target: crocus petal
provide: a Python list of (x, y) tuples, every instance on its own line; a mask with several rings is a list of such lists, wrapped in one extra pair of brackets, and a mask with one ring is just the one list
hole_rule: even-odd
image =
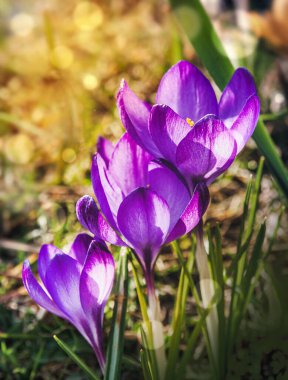
[(39, 275), (44, 285), (45, 285), (46, 273), (48, 267), (51, 261), (55, 256), (57, 254), (62, 254), (63, 252), (52, 244), (43, 244), (41, 248), (39, 253), (38, 262), (38, 269)]
[(166, 164), (152, 161), (149, 166), (149, 188), (166, 201), (168, 205), (170, 212), (170, 223), (169, 232), (173, 228), (176, 223), (190, 200), (190, 194), (188, 189), (184, 181), (178, 173), (174, 169), (167, 166)]
[(149, 128), (151, 136), (154, 142), (157, 146), (162, 155), (162, 157), (171, 162), (175, 164), (175, 158), (177, 146), (182, 139), (191, 131), (191, 128), (186, 120), (183, 119), (177, 114), (168, 106), (164, 105), (155, 105), (152, 109), (150, 118), (149, 123)]
[(146, 152), (139, 146), (135, 142), (128, 133), (125, 133), (118, 142), (114, 150), (109, 166), (109, 173), (113, 178), (117, 185), (122, 191), (125, 196), (129, 194), (132, 191), (139, 187), (143, 187), (147, 185), (147, 173), (148, 163), (151, 158), (150, 154)]
[(224, 122), (227, 128), (231, 127), (249, 98), (257, 92), (253, 77), (246, 68), (238, 68), (234, 73), (231, 79), (224, 90), (220, 99), (219, 106), (219, 116)]
[(119, 208), (117, 220), (118, 219), (119, 229), (135, 250), (141, 263), (146, 270), (150, 270), (152, 267), (159, 250), (165, 239), (169, 230), (170, 222), (170, 215), (168, 206), (166, 202), (154, 192), (146, 188), (139, 188), (125, 198)]
[(88, 249), (93, 239), (91, 236), (85, 233), (81, 233), (76, 236), (76, 237), (71, 247), (69, 252), (69, 256), (70, 256), (77, 261), (83, 266), (86, 259)]
[(87, 254), (87, 258), (80, 279), (80, 293), (81, 303), (85, 314), (88, 312), (93, 314), (94, 307), (96, 306), (104, 308), (105, 304), (113, 286), (115, 270), (115, 266), (113, 257), (104, 243), (94, 240), (90, 246)]
[(151, 107), (151, 105), (140, 100), (131, 90), (128, 86), (125, 80), (123, 80), (117, 95), (117, 104), (122, 122), (125, 128), (139, 146), (146, 150), (153, 155), (157, 157), (159, 153), (157, 148), (151, 139), (148, 129), (148, 123)]
[(222, 121), (213, 116), (209, 116), (204, 118), (194, 126), (187, 136), (181, 141), (177, 148), (176, 155), (177, 166), (182, 173), (198, 181), (204, 179), (208, 182), (219, 175), (231, 165), (235, 157), (237, 148), (236, 142), (229, 131), (225, 126)]
[[(86, 195), (79, 199), (76, 205), (76, 214), (78, 219), (82, 225), (90, 231), (98, 238), (108, 242), (115, 245), (121, 246), (125, 245), (117, 234), (108, 223), (98, 209), (96, 203), (92, 197)], [(85, 252), (85, 257), (88, 250), (88, 246)]]
[(60, 255), (56, 255), (48, 267), (46, 275), (46, 287), (56, 305), (63, 313), (66, 317), (79, 331), (89, 343), (94, 347), (93, 342), (93, 336), (86, 317), (83, 311), (80, 299), (80, 278), (82, 267), (78, 262), (68, 255), (64, 254)]
[(199, 183), (195, 188), (192, 198), (183, 212), (179, 220), (169, 235), (165, 243), (167, 243), (177, 239), (182, 236), (194, 229), (200, 221), (206, 210), (208, 206), (209, 202), (209, 192), (207, 186), (203, 183)]
[(172, 108), (174, 111), (184, 119), (189, 118), (196, 122), (205, 115), (210, 114), (218, 115), (218, 106), (216, 97), (213, 89), (209, 81), (201, 72), (198, 68), (186, 61), (180, 61), (180, 62), (171, 67), (163, 77), (161, 81), (157, 92), (156, 101), (157, 104), (165, 104)]
[(115, 229), (117, 229), (116, 218), (119, 206), (123, 199), (123, 195), (120, 189), (109, 175), (104, 161), (100, 155), (96, 154), (92, 159), (91, 176), (93, 188), (99, 204), (102, 211), (110, 225)]
[(34, 276), (31, 270), (29, 261), (25, 260), (23, 264), (22, 277), (24, 285), (29, 295), (35, 302), (48, 311), (58, 316), (63, 318), (67, 318), (59, 309), (55, 304), (48, 296), (42, 287), (38, 282)]
[(103, 315), (105, 304), (113, 286), (115, 267), (113, 258), (107, 247), (102, 243), (95, 241), (93, 241), (87, 254), (87, 258), (80, 278), (80, 298), (82, 307), (89, 324), (93, 339), (93, 346), (102, 370), (104, 367), (104, 355), (102, 326), (103, 324)]
[(231, 127), (230, 131), (237, 143), (237, 154), (243, 149), (249, 139), (252, 135), (255, 129), (258, 119), (260, 111), (260, 102), (258, 96), (254, 95), (249, 98), (243, 108), (239, 115)]
[(84, 322), (84, 316), (80, 301), (79, 284), (82, 267), (78, 262), (71, 257), (65, 254), (60, 255), (56, 255), (51, 261), (46, 273), (46, 287), (56, 305), (83, 334), (83, 329), (82, 322)]
[(111, 158), (114, 148), (113, 144), (108, 140), (100, 136), (97, 142), (97, 150), (98, 154), (100, 154), (102, 158), (105, 162), (108, 167), (109, 160), (111, 159)]

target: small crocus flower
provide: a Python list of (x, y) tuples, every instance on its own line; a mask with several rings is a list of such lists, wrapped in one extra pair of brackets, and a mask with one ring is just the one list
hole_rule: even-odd
[(185, 177), (189, 181), (210, 183), (230, 166), (236, 156), (243, 148), (255, 129), (260, 109), (260, 104), (253, 78), (249, 72), (243, 68), (237, 69), (222, 94), (218, 104), (213, 88), (209, 81), (197, 68), (188, 62), (182, 61), (172, 67), (162, 78), (156, 96), (156, 105), (152, 106), (142, 101), (134, 94), (125, 81), (123, 81), (117, 96), (118, 107), (122, 121), (127, 131), (138, 144), (155, 158), (162, 158), (173, 164)]
[(105, 361), (102, 332), (104, 308), (113, 285), (115, 268), (113, 258), (106, 245), (103, 241), (98, 241), (86, 234), (79, 234), (74, 241), (68, 254), (63, 253), (61, 250), (51, 244), (42, 246), (39, 254), (38, 263), (38, 270), (42, 285), (37, 281), (32, 272), (28, 260), (24, 261), (22, 275), (24, 285), (31, 298), (42, 307), (48, 311), (68, 321), (73, 324), (93, 348), (101, 368), (104, 373)]
[(94, 156), (92, 164), (92, 183), (102, 214), (99, 210), (93, 198), (89, 196), (82, 197), (77, 203), (76, 210), (79, 221), (98, 238), (119, 246), (127, 245), (134, 250), (143, 268), (147, 283), (148, 291), (153, 292), (153, 267), (161, 246), (189, 232), (198, 224), (207, 208), (209, 200), (209, 193), (205, 184), (200, 184), (195, 187), (191, 197), (191, 192), (182, 176), (172, 167), (158, 161), (151, 160), (151, 155), (143, 150), (131, 137), (128, 133), (125, 133), (115, 147), (107, 140), (100, 139), (98, 143), (98, 153)]

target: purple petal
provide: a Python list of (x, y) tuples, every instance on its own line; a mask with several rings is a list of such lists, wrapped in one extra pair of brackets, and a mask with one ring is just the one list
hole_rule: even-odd
[(113, 178), (117, 185), (125, 196), (134, 190), (139, 187), (143, 187), (147, 185), (147, 178), (148, 164), (151, 158), (151, 156), (135, 143), (128, 133), (125, 133), (118, 142), (113, 153), (109, 166), (109, 173)]
[(206, 115), (211, 114), (218, 115), (218, 106), (216, 97), (213, 89), (209, 81), (201, 72), (198, 68), (186, 61), (180, 61), (180, 62), (171, 67), (163, 77), (161, 81), (157, 92), (156, 101), (157, 104), (166, 104), (184, 119), (189, 118), (196, 122)]
[(89, 235), (85, 233), (81, 233), (76, 236), (76, 237), (71, 247), (69, 252), (69, 256), (70, 256), (77, 261), (83, 266), (86, 259), (88, 250), (90, 245), (93, 240), (93, 238)]
[(257, 92), (253, 77), (246, 68), (238, 68), (234, 73), (232, 77), (224, 90), (220, 99), (219, 106), (219, 116), (224, 122), (227, 128), (231, 127), (249, 98)]
[(46, 287), (57, 307), (65, 314), (67, 319), (74, 325), (89, 343), (94, 347), (92, 333), (86, 317), (83, 311), (80, 299), (80, 279), (82, 267), (78, 262), (68, 255), (63, 254), (61, 255), (56, 255), (48, 267), (46, 275)]
[(190, 200), (190, 194), (188, 189), (184, 181), (176, 171), (166, 165), (162, 163), (156, 162), (151, 162), (149, 166), (149, 181), (150, 189), (167, 202), (170, 212), (170, 223), (169, 232), (173, 228), (176, 223)]
[(22, 277), (23, 283), (29, 295), (35, 302), (48, 311), (58, 316), (63, 318), (67, 318), (59, 309), (55, 304), (48, 296), (40, 284), (38, 283), (31, 270), (29, 261), (25, 260), (23, 264)]
[[(76, 206), (76, 211), (77, 217), (81, 224), (90, 231), (98, 238), (108, 242), (115, 245), (121, 246), (125, 245), (121, 239), (104, 218), (98, 209), (96, 204), (93, 198), (87, 195), (86, 195), (79, 199)], [(85, 260), (89, 246), (88, 246), (85, 252)], [(90, 237), (90, 243), (92, 239)]]
[(200, 181), (204, 179), (208, 182), (215, 178), (228, 168), (232, 163), (235, 157), (237, 148), (236, 142), (229, 131), (225, 126), (221, 120), (217, 119), (213, 116), (208, 116), (196, 124), (185, 138), (179, 143), (176, 153), (176, 159), (178, 168), (185, 176), (189, 176), (195, 180)]
[(254, 95), (249, 98), (243, 108), (236, 120), (230, 129), (230, 131), (237, 143), (237, 154), (243, 149), (249, 139), (252, 135), (255, 129), (258, 119), (260, 111), (260, 102), (258, 96)]
[(101, 209), (107, 220), (111, 226), (115, 229), (117, 229), (116, 218), (119, 206), (123, 199), (123, 195), (121, 191), (111, 177), (108, 172), (104, 161), (100, 155), (96, 154), (93, 158), (92, 162), (91, 175), (92, 183), (94, 191)]
[(119, 227), (122, 233), (135, 250), (141, 263), (146, 270), (150, 270), (152, 267), (159, 250), (165, 239), (169, 230), (170, 222), (170, 215), (167, 203), (155, 193), (149, 189), (139, 188), (125, 198), (119, 208), (117, 220)]
[(78, 262), (68, 255), (63, 254), (61, 255), (56, 255), (51, 261), (46, 273), (46, 287), (56, 305), (64, 314), (68, 316), (71, 321), (78, 326), (80, 321), (83, 317), (82, 306), (81, 308), (79, 289), (79, 284), (82, 267)]
[(191, 131), (191, 128), (186, 120), (183, 119), (179, 116), (169, 107), (165, 105), (155, 105), (152, 109), (150, 118), (149, 123), (149, 128), (151, 136), (158, 148), (162, 155), (162, 157), (175, 164), (175, 158), (177, 146), (182, 139)]
[(182, 236), (194, 229), (200, 221), (206, 210), (208, 206), (209, 202), (209, 192), (207, 186), (203, 183), (201, 183), (196, 186), (193, 195), (189, 203), (182, 214), (179, 220), (165, 242), (167, 243), (177, 239)]
[(159, 153), (157, 148), (151, 139), (148, 129), (148, 123), (151, 107), (152, 106), (140, 100), (131, 90), (128, 86), (125, 80), (123, 80), (117, 95), (117, 104), (122, 122), (124, 126), (127, 131), (132, 137), (141, 147), (149, 152), (154, 156), (158, 156)]
[(63, 252), (52, 244), (43, 244), (41, 248), (39, 253), (38, 262), (38, 269), (39, 275), (44, 285), (45, 285), (46, 276), (46, 272), (49, 265), (51, 261), (55, 256), (57, 254), (62, 254)]
[(113, 144), (108, 140), (102, 137), (99, 137), (97, 144), (97, 151), (105, 162), (107, 166), (111, 158), (114, 148)]
[(85, 264), (81, 275), (80, 284), (80, 296), (83, 309), (86, 315), (93, 312), (95, 306), (103, 308), (112, 289), (114, 280), (115, 268), (114, 260), (106, 245), (94, 240), (90, 246)]
[(113, 258), (106, 246), (98, 242), (93, 241), (90, 247), (80, 280), (80, 294), (81, 304), (90, 327), (93, 339), (93, 346), (99, 362), (102, 368), (104, 367), (104, 354), (102, 326), (103, 324), (103, 314), (105, 305), (108, 297), (112, 289), (114, 280), (115, 266)]

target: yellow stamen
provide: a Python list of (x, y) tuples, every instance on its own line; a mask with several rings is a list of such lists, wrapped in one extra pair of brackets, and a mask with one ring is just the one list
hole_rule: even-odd
[(193, 127), (195, 123), (194, 124), (194, 120), (193, 122), (190, 118), (186, 118), (186, 122), (190, 125), (189, 126)]

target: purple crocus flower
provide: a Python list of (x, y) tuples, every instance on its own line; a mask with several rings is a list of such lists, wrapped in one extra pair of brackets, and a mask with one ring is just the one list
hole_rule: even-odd
[(42, 307), (48, 311), (58, 316), (67, 320), (74, 325), (93, 348), (101, 368), (104, 373), (105, 361), (103, 343), (103, 335), (102, 331), (104, 308), (113, 285), (115, 268), (114, 267), (114, 260), (105, 243), (94, 239), (85, 233), (77, 235), (68, 254), (63, 253), (61, 250), (51, 244), (42, 246), (39, 254), (38, 263), (38, 267), (39, 275), (43, 285), (40, 285), (32, 273), (28, 259), (24, 262), (23, 267), (22, 276), (24, 285), (31, 298)]
[(194, 66), (188, 62), (182, 61), (172, 67), (162, 78), (156, 96), (156, 105), (152, 106), (140, 100), (131, 90), (124, 80), (117, 95), (117, 101), (122, 121), (126, 129), (135, 141), (155, 158), (162, 158), (173, 164), (189, 181), (210, 183), (231, 165), (235, 157), (243, 148), (255, 129), (260, 109), (260, 104), (253, 78), (249, 72), (243, 68), (237, 69), (222, 94), (218, 104), (213, 88), (207, 78)]
[(180, 237), (193, 229), (201, 219), (208, 205), (209, 199), (208, 189), (205, 184), (198, 184), (191, 192), (182, 176), (170, 165), (159, 161), (151, 160), (151, 155), (143, 150), (131, 137), (128, 133), (125, 133), (115, 147), (108, 141), (100, 137), (98, 144), (98, 153), (94, 156), (92, 164), (92, 184), (103, 215), (99, 210), (93, 198), (89, 196), (82, 197), (77, 203), (76, 210), (79, 221), (97, 237), (116, 245), (121, 246), (126, 245), (131, 247), (135, 252), (143, 268), (147, 283), (148, 291), (154, 292), (153, 277), (153, 269), (156, 258), (162, 245)]

